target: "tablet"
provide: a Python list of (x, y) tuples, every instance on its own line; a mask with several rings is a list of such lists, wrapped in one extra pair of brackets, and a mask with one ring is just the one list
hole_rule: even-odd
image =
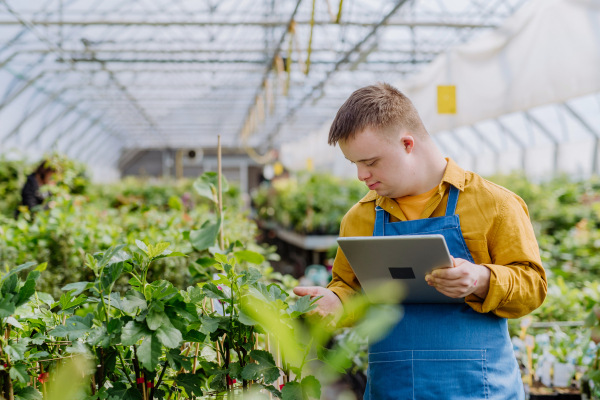
[(410, 304), (429, 303), (464, 303), (464, 298), (455, 299), (446, 296), (427, 284), (425, 280), (425, 275), (435, 269), (452, 267), (452, 261), (444, 237), (440, 235), (404, 235), (400, 236), (341, 237), (337, 240), (344, 254), (348, 260), (367, 297), (372, 302), (379, 284), (388, 280), (398, 280), (403, 283), (406, 292), (402, 303)]

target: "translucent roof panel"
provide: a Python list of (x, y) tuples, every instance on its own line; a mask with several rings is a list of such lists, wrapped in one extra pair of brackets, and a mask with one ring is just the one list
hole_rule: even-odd
[(378, 81), (394, 81), (412, 75), (444, 51), (498, 25), (526, 2), (522, 0), (343, 0), (218, 0), (96, 0), (0, 0), (0, 151), (43, 152), (53, 148), (88, 162), (115, 165), (123, 148), (182, 148), (215, 147), (217, 134), (222, 136), (224, 146), (256, 148), (261, 152), (315, 129), (331, 118), (350, 93), (360, 87)]

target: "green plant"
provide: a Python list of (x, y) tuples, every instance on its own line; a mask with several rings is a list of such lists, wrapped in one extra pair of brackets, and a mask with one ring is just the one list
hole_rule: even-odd
[(274, 181), (271, 186), (264, 184), (253, 194), (253, 201), (259, 218), (266, 221), (273, 221), (285, 228), (308, 234), (338, 234), (341, 220), (347, 211), (365, 195), (367, 191), (363, 183), (354, 179), (343, 180), (328, 174), (311, 174), (305, 173), (293, 178)]

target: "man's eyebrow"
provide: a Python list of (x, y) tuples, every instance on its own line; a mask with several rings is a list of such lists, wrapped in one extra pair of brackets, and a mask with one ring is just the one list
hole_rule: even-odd
[[(357, 162), (362, 162), (371, 161), (376, 159), (380, 157), (377, 156), (372, 157), (367, 159), (364, 159), (356, 161)], [(349, 160), (346, 156), (345, 158), (349, 161), (353, 162), (355, 161)]]

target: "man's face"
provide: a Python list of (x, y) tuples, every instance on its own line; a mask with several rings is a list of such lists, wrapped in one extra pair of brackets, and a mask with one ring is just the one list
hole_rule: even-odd
[(400, 134), (394, 139), (368, 128), (362, 132), (356, 135), (354, 139), (338, 142), (345, 157), (357, 166), (358, 179), (364, 182), (371, 190), (375, 190), (380, 196), (395, 198), (412, 194), (411, 189), (415, 183), (414, 172), (414, 163), (412, 151), (414, 144), (414, 138), (408, 134)]

